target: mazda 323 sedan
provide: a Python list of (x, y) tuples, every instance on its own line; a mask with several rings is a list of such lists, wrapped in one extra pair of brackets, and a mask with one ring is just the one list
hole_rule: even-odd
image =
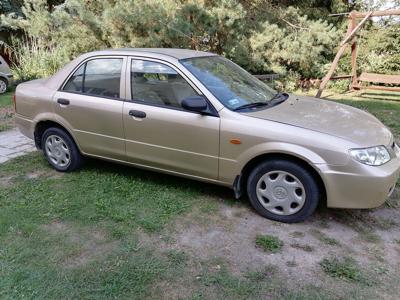
[(253, 207), (264, 217), (283, 222), (299, 222), (311, 215), (320, 201), (326, 201), (328, 207), (347, 208), (372, 208), (381, 205), (394, 189), (400, 170), (400, 151), (390, 131), (372, 115), (355, 108), (328, 101), (276, 92), (230, 61), (216, 54), (180, 49), (117, 49), (87, 53), (74, 60), (50, 78), (31, 81), (18, 85), (15, 98), (16, 122), (21, 132), (34, 140), (38, 149), (42, 149), (50, 165), (60, 172), (72, 171), (81, 167), (84, 157), (89, 156), (232, 187), (237, 198), (246, 192)]

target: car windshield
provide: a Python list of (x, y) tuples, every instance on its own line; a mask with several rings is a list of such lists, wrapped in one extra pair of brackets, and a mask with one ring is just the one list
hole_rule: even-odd
[(277, 95), (277, 92), (250, 74), (240, 67), (229, 60), (219, 56), (213, 56), (209, 57), (199, 57), (180, 60), (181, 62), (198, 80), (202, 82), (215, 97), (225, 106), (233, 110), (243, 107), (247, 107), (257, 104), (267, 103)]

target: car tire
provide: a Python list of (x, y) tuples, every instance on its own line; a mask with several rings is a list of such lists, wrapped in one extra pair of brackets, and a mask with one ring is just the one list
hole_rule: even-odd
[(8, 84), (7, 80), (3, 79), (5, 78), (0, 78), (0, 94), (4, 94), (7, 90), (8, 88)]
[(68, 133), (64, 129), (53, 127), (49, 128), (43, 133), (41, 141), (42, 149), (47, 160), (52, 167), (58, 171), (63, 172), (70, 172), (78, 169), (82, 167), (84, 159), (78, 148), (73, 140)]
[(287, 160), (279, 159), (281, 160), (269, 160), (260, 164), (253, 169), (248, 178), (247, 185), (247, 190), (248, 196), (252, 205), (257, 212), (264, 217), (273, 220), (286, 223), (294, 223), (303, 221), (313, 214), (321, 198), (321, 188), (311, 172), (300, 164)]

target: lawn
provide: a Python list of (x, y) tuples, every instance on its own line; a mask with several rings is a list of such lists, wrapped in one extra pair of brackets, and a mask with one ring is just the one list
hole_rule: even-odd
[(12, 101), (13, 91), (10, 91), (3, 94), (0, 94), (0, 132), (6, 130), (7, 130), (13, 127), (13, 123), (12, 119), (14, 112), (13, 113)]
[[(74, 298), (93, 299), (121, 298), (125, 299), (152, 298), (161, 299), (342, 299), (353, 298), (366, 299), (387, 298), (395, 299), (400, 291), (400, 237), (400, 222), (399, 187), (385, 206), (374, 210), (334, 210), (321, 207), (311, 219), (301, 224), (282, 224), (264, 219), (253, 211), (246, 200), (234, 200), (232, 191), (225, 188), (90, 159), (81, 171), (68, 174), (57, 173), (50, 168), (39, 152), (11, 160), (0, 167), (0, 299), (70, 299)], [(359, 98), (353, 95), (335, 96), (335, 100), (368, 110), (382, 120), (400, 139), (400, 102)]]

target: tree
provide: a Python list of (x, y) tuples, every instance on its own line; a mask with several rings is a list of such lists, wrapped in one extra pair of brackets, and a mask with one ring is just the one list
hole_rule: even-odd
[[(228, 57), (247, 69), (257, 73), (276, 72), (283, 74), (295, 74), (299, 77), (310, 77), (321, 76), (323, 67), (331, 58), (338, 36), (336, 28), (325, 20), (318, 19), (327, 14), (336, 1), (308, 0), (307, 3), (316, 4), (311, 17), (307, 16), (304, 1), (279, 1), (257, 0), (253, 1), (223, 0), (134, 0), (67, 0), (60, 5), (55, 6), (44, 0), (25, 0), (22, 10), (22, 16), (10, 15), (1, 17), (2, 24), (13, 30), (20, 30), (41, 49), (62, 49), (63, 57), (73, 58), (83, 52), (104, 48), (135, 47), (170, 47), (187, 48), (214, 52)], [(56, 53), (49, 51), (49, 55)]]

